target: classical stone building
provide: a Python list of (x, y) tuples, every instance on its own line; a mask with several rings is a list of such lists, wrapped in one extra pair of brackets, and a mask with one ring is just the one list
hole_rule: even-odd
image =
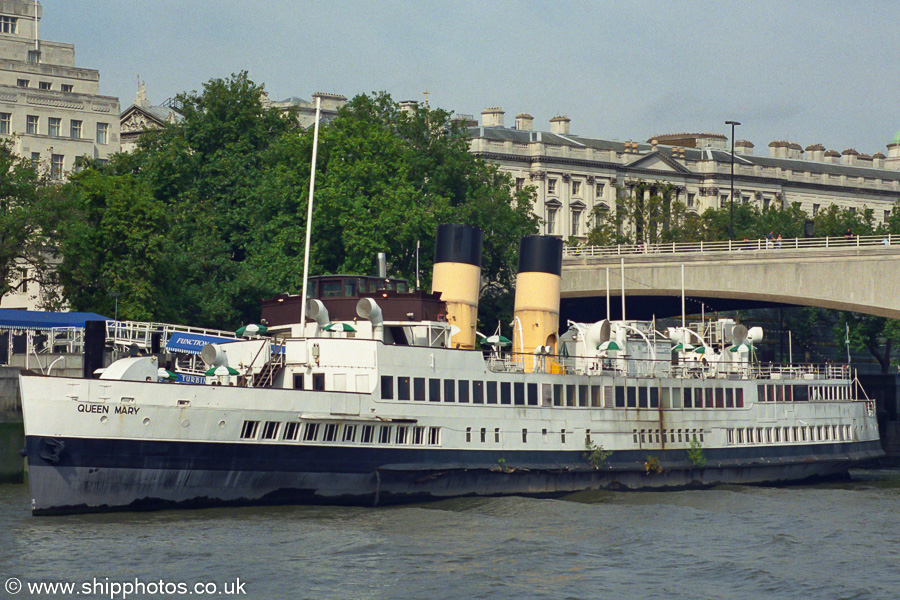
[[(132, 152), (137, 146), (138, 140), (144, 131), (161, 128), (167, 122), (171, 123), (179, 121), (181, 117), (177, 103), (174, 99), (168, 99), (160, 105), (149, 105), (145, 85), (141, 83), (134, 103), (122, 112), (120, 118), (120, 125), (122, 133), (122, 152)], [(296, 107), (299, 123), (305, 129), (315, 124), (315, 98), (321, 98), (321, 122), (328, 122), (337, 116), (338, 109), (346, 103), (346, 98), (340, 95), (318, 92), (312, 95), (312, 102), (295, 97), (291, 97), (281, 101), (271, 101), (266, 93), (262, 95), (262, 106), (286, 111), (292, 107)]]
[[(0, 0), (0, 138), (11, 141), (14, 152), (45, 169), (53, 179), (64, 180), (67, 173), (78, 167), (76, 162), (81, 156), (103, 160), (119, 150), (119, 102), (117, 98), (99, 95), (99, 71), (75, 66), (75, 49), (73, 44), (41, 40), (38, 32), (43, 9), (36, 0)], [(23, 264), (18, 267), (22, 275), (16, 292), (2, 298), (2, 308), (36, 308), (41, 299), (41, 288), (30, 279), (29, 266)]]
[(42, 9), (39, 2), (32, 0), (1, 0), (0, 5), (0, 136), (12, 140), (17, 153), (46, 167), (53, 178), (61, 179), (76, 166), (76, 159), (83, 156), (102, 160), (119, 150), (119, 102), (117, 98), (99, 95), (99, 71), (75, 66), (75, 49), (73, 44), (41, 40), (39, 34)]
[[(590, 228), (594, 208), (614, 209), (619, 193), (630, 194), (639, 182), (674, 185), (678, 198), (693, 212), (726, 205), (730, 198), (731, 156), (726, 135), (694, 133), (655, 136), (645, 142), (607, 140), (584, 137), (570, 132), (570, 119), (561, 115), (550, 120), (549, 131), (535, 131), (532, 115), (518, 114), (512, 127), (505, 124), (503, 109), (491, 107), (482, 112), (481, 126), (472, 120), (470, 151), (495, 163), (511, 175), (516, 186), (534, 185), (538, 193), (534, 212), (543, 219), (543, 232), (551, 235), (584, 237)], [(900, 133), (888, 146), (888, 155), (877, 153), (870, 156), (849, 148), (840, 154), (817, 143), (803, 149), (799, 144), (780, 141), (770, 143), (768, 156), (756, 156), (753, 143), (743, 140), (735, 143), (735, 201), (787, 206), (796, 201), (810, 215), (831, 204), (857, 209), (873, 208), (877, 222), (886, 219), (900, 195)]]

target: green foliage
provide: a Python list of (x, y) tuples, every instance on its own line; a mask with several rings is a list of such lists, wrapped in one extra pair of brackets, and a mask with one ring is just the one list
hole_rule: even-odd
[(703, 452), (701, 443), (695, 436), (690, 442), (689, 449), (686, 451), (688, 459), (695, 468), (702, 468), (706, 465), (707, 460)]
[[(72, 207), (70, 222), (60, 229), (61, 256), (59, 283), (75, 309), (111, 311), (111, 291), (120, 292), (119, 311), (121, 318), (158, 320), (227, 329), (259, 318), (259, 299), (279, 293), (300, 293), (313, 135), (300, 129), (293, 113), (265, 107), (260, 99), (263, 89), (242, 73), (206, 83), (202, 91), (178, 95), (182, 119), (143, 136), (136, 153), (116, 156), (106, 165), (91, 164), (65, 186), (65, 197)], [(320, 127), (310, 273), (371, 273), (377, 251), (388, 253), (392, 275), (415, 279), (416, 243), (421, 242), (421, 272), (428, 288), (436, 227), (442, 223), (467, 223), (484, 229), (485, 322), (507, 317), (515, 271), (518, 237), (537, 232), (537, 219), (532, 214), (534, 188), (515, 191), (508, 175), (469, 153), (467, 133), (446, 111), (424, 108), (406, 112), (385, 93), (352, 98), (333, 121)]]
[(643, 464), (646, 474), (649, 475), (661, 474), (663, 470), (658, 457), (652, 456), (647, 456)]
[[(60, 221), (66, 213), (65, 207), (59, 200), (57, 187), (52, 185), (41, 169), (20, 158), (13, 151), (11, 142), (3, 139), (0, 143), (0, 298), (30, 283), (47, 284), (53, 257), (53, 246), (54, 232)], [(46, 298), (45, 308), (52, 308), (52, 298)], [(46, 288), (47, 292), (52, 294), (52, 289)], [(28, 275), (23, 279), (24, 271)]]
[(613, 454), (613, 452), (608, 450), (604, 450), (601, 445), (591, 442), (586, 436), (585, 445), (587, 452), (584, 453), (584, 458), (596, 469), (601, 468)]

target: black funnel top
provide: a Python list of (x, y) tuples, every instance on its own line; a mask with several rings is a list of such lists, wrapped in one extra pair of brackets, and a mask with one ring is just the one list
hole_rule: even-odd
[(540, 236), (536, 235), (523, 237), (520, 241), (520, 245), (518, 269), (518, 273), (531, 272), (547, 273), (561, 276), (563, 242), (560, 238), (549, 236)]
[(434, 263), (461, 263), (473, 265), (481, 268), (483, 231), (476, 227), (458, 224), (444, 224), (438, 226), (435, 243), (435, 252)]

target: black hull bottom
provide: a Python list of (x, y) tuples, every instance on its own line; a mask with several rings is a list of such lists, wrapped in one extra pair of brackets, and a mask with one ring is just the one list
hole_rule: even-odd
[[(844, 476), (850, 467), (883, 455), (878, 442), (812, 445), (795, 448), (790, 456), (771, 455), (750, 457), (745, 447), (736, 453), (726, 449), (706, 451), (707, 465), (700, 469), (686, 461), (684, 450), (617, 451), (598, 470), (589, 465), (581, 452), (504, 454), (502, 462), (488, 452), (466, 464), (445, 462), (447, 451), (434, 450), (418, 455), (418, 463), (382, 462), (373, 468), (349, 457), (334, 461), (341, 448), (331, 448), (330, 464), (296, 461), (293, 469), (273, 469), (273, 462), (259, 462), (258, 466), (229, 460), (227, 449), (219, 445), (217, 466), (198, 464), (198, 456), (176, 452), (170, 457), (132, 455), (128, 452), (89, 454), (82, 440), (52, 440), (28, 438), (29, 478), (35, 515), (255, 505), (321, 504), (373, 506), (471, 496), (525, 495), (530, 496), (559, 496), (586, 490), (663, 490), (699, 488), (725, 484), (774, 484)], [(660, 472), (648, 472), (644, 462), (650, 454), (659, 460)], [(365, 468), (353, 473), (347, 467)]]

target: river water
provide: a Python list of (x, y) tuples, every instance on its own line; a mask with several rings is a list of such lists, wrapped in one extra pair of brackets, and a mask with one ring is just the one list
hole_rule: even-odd
[[(76, 595), (80, 598), (183, 598), (190, 594), (160, 594), (152, 587), (125, 594), (128, 588), (112, 588), (114, 582), (202, 585), (208, 599), (237, 597), (260, 599), (632, 599), (900, 599), (900, 470), (854, 472), (853, 481), (793, 487), (721, 487), (704, 491), (583, 493), (562, 499), (495, 498), (455, 500), (388, 508), (290, 507), (205, 510), (31, 518), (27, 485), (0, 485), (0, 586), (14, 576), (26, 586), (39, 582), (66, 582), (94, 586)], [(0, 591), (1, 598), (69, 598), (75, 595), (38, 593), (25, 587), (15, 596)]]

